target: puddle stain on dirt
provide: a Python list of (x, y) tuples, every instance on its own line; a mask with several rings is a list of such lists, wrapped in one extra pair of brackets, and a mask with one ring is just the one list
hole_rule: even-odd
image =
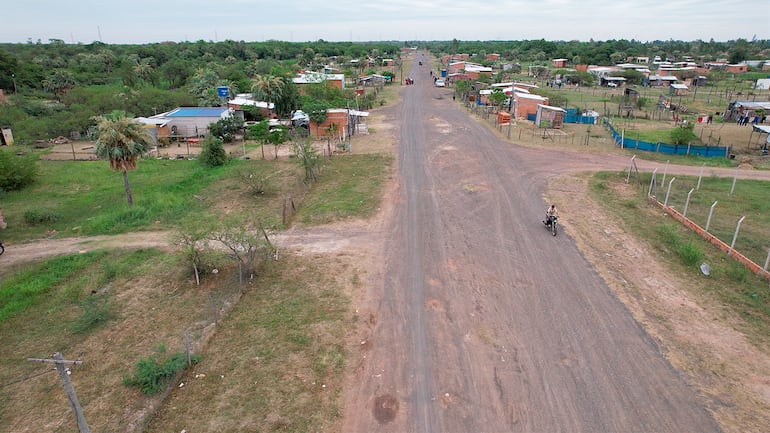
[(373, 410), (373, 414), (376, 420), (381, 424), (385, 424), (394, 420), (399, 410), (399, 403), (397, 399), (391, 395), (387, 394), (375, 398)]

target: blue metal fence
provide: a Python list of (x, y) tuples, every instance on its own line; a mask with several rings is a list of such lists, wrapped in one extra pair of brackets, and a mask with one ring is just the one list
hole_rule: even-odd
[[(654, 143), (623, 137), (617, 132), (609, 119), (603, 117), (603, 123), (610, 131), (615, 143), (623, 148), (677, 155), (690, 155), (706, 157), (729, 157), (730, 147), (720, 146), (708, 146), (676, 145), (664, 143)], [(567, 123), (592, 124), (596, 123), (596, 117), (578, 115), (576, 109), (566, 109), (567, 112), (562, 122)], [(527, 114), (527, 120), (532, 122), (536, 121), (536, 114)]]
[[(571, 109), (567, 109), (567, 113), (565, 115), (563, 119), (563, 123), (576, 124), (597, 124), (597, 117), (593, 116), (585, 116), (577, 114), (577, 110)], [(536, 114), (527, 114), (527, 120), (532, 122), (536, 121)]]
[(728, 157), (730, 148), (722, 146), (703, 146), (681, 145), (676, 145), (664, 143), (652, 143), (626, 137), (622, 137), (615, 129), (611, 122), (605, 118), (604, 124), (610, 131), (616, 144), (624, 148), (630, 149), (678, 155), (693, 155), (705, 157)]

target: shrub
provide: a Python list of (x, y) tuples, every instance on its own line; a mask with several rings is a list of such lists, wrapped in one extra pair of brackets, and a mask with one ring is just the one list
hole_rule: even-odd
[(737, 283), (741, 283), (745, 282), (749, 278), (750, 274), (749, 270), (742, 264), (738, 262), (734, 262), (726, 266), (725, 273), (728, 278), (733, 281)]
[(54, 223), (59, 220), (60, 216), (56, 213), (54, 211), (42, 209), (31, 209), (24, 212), (24, 219), (27, 224), (33, 226), (43, 224), (49, 224)]
[(80, 304), (84, 311), (82, 316), (79, 317), (75, 323), (73, 330), (76, 333), (84, 333), (96, 326), (105, 322), (111, 319), (112, 315), (110, 311), (110, 305), (107, 297), (91, 294)]
[(660, 241), (676, 254), (683, 263), (688, 266), (693, 266), (698, 265), (703, 258), (704, 254), (700, 246), (691, 240), (685, 242), (678, 232), (675, 225), (671, 224), (662, 224), (658, 226), (658, 233)]
[(209, 126), (209, 134), (225, 142), (229, 143), (233, 141), (237, 132), (241, 130), (243, 126), (243, 121), (234, 116), (232, 116), (219, 120)]
[(228, 157), (223, 146), (223, 141), (211, 135), (204, 140), (199, 159), (202, 164), (209, 167), (215, 167), (223, 165), (227, 163)]
[(38, 174), (35, 156), (26, 156), (20, 157), (9, 151), (5, 150), (0, 150), (0, 190), (12, 191), (13, 190), (19, 190), (33, 183)]
[(244, 170), (239, 173), (242, 182), (253, 196), (263, 195), (271, 189), (270, 179), (270, 175), (254, 171), (248, 171)]
[(626, 208), (631, 209), (637, 209), (639, 206), (639, 200), (636, 198), (631, 199), (624, 200), (620, 203)]
[(667, 224), (660, 224), (657, 231), (659, 238), (667, 247), (672, 248), (679, 242), (680, 238), (673, 225)]
[[(156, 394), (164, 390), (176, 373), (186, 368), (187, 364), (185, 353), (178, 352), (159, 362), (154, 356), (139, 360), (135, 366), (134, 377), (123, 377), (123, 385), (137, 387), (141, 389), (144, 393), (149, 395)], [(199, 355), (193, 355), (190, 360), (194, 363), (198, 363), (201, 359)], [(165, 348), (161, 347), (158, 352), (162, 355), (165, 351)]]
[(688, 124), (675, 128), (670, 132), (670, 137), (672, 141), (672, 144), (687, 144), (693, 142), (697, 140), (697, 135), (693, 132), (694, 126), (693, 122)]
[(678, 255), (684, 264), (688, 266), (693, 266), (698, 265), (703, 258), (704, 254), (700, 247), (690, 240), (689, 242), (685, 243), (680, 243), (676, 251)]

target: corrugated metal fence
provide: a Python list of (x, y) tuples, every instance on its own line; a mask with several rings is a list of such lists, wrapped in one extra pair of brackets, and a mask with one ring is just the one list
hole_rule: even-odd
[(647, 142), (636, 139), (630, 139), (617, 132), (610, 120), (605, 118), (603, 121), (604, 126), (610, 131), (616, 144), (623, 148), (678, 155), (693, 155), (707, 157), (728, 157), (730, 148), (722, 146), (704, 146), (682, 145), (676, 145), (658, 142), (654, 143)]

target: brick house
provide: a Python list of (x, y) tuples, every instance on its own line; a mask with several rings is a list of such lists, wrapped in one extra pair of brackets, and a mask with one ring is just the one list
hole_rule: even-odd
[(368, 117), (369, 113), (364, 111), (360, 111), (349, 109), (342, 108), (338, 109), (328, 109), (325, 121), (319, 124), (311, 120), (309, 130), (312, 137), (325, 137), (330, 135), (329, 129), (333, 123), (336, 129), (335, 135), (339, 137), (348, 137), (356, 133), (358, 124), (359, 125)]
[(514, 94), (514, 118), (522, 118), (526, 119), (529, 115), (536, 115), (538, 111), (538, 105), (548, 105), (548, 98), (533, 94), (515, 91)]
[(729, 73), (744, 73), (748, 72), (748, 65), (746, 64), (731, 64), (726, 66), (726, 71)]
[(552, 66), (555, 68), (565, 68), (567, 65), (568, 60), (566, 59), (560, 58), (558, 59), (553, 59), (552, 62)]

